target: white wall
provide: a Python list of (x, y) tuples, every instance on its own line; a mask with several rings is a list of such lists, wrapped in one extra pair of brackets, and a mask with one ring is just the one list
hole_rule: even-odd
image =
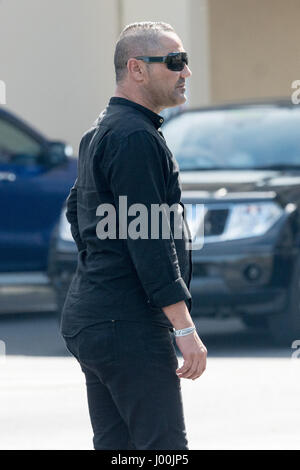
[(122, 28), (127, 24), (134, 21), (148, 20), (165, 21), (173, 25), (190, 54), (193, 75), (190, 80), (188, 92), (190, 105), (206, 103), (209, 99), (209, 80), (207, 30), (207, 0), (101, 0), (0, 0), (0, 79), (6, 83), (6, 106), (27, 120), (51, 138), (66, 140), (72, 144), (76, 154), (82, 133), (89, 128), (114, 92), (115, 84), (113, 61), (115, 42)]
[(104, 106), (114, 90), (113, 52), (116, 39), (119, 32), (118, 7), (118, 0), (1, 0), (0, 5), (0, 79), (6, 82), (6, 106), (28, 120), (50, 137), (70, 141), (76, 153), (81, 135), (92, 123)]
[(300, 0), (206, 0), (88, 0), (0, 0), (0, 79), (6, 83), (6, 106), (22, 116), (52, 138), (66, 140), (72, 144), (76, 153), (82, 133), (87, 130), (107, 103), (115, 88), (113, 57), (116, 40), (122, 28), (128, 23), (144, 20), (164, 21), (170, 23), (181, 37), (190, 57), (190, 63), (193, 74), (189, 82), (188, 94), (190, 107), (225, 100), (258, 96), (276, 96), (290, 92), (291, 81), (298, 79), (299, 61), (298, 20), (300, 9)]

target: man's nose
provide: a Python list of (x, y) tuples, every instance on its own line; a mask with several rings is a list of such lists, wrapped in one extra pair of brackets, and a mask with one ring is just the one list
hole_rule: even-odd
[(191, 70), (190, 69), (186, 63), (184, 67), (184, 68), (181, 73), (181, 76), (186, 78), (191, 76), (192, 74)]

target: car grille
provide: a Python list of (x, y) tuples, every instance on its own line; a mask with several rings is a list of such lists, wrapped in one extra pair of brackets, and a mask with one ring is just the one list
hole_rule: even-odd
[(206, 237), (222, 235), (224, 231), (229, 211), (228, 209), (208, 209), (205, 215), (204, 220), (204, 236)]
[[(230, 214), (230, 206), (223, 204), (210, 204), (192, 203), (186, 204), (185, 202), (186, 212), (186, 217), (191, 233), (193, 241), (204, 235), (205, 243), (219, 241), (225, 231), (228, 218)], [(197, 213), (196, 208), (199, 204), (202, 209), (202, 213), (201, 211)], [(202, 226), (204, 221), (204, 227)]]

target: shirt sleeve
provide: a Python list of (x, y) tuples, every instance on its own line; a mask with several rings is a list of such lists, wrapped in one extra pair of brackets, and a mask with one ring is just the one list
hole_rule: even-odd
[[(168, 238), (163, 238), (160, 233), (158, 238), (151, 238), (151, 204), (167, 204), (168, 161), (155, 137), (146, 131), (137, 131), (122, 140), (115, 148), (113, 152), (109, 152), (109, 161), (104, 160), (104, 172), (113, 194), (118, 217), (119, 196), (126, 196), (128, 209), (134, 204), (143, 204), (147, 210), (148, 238), (134, 238), (127, 236), (126, 241), (131, 258), (144, 289), (150, 301), (154, 306), (164, 307), (192, 297), (181, 275), (178, 259), (172, 232)], [(128, 216), (128, 228), (133, 218)]]
[(77, 178), (75, 182), (71, 189), (68, 197), (66, 203), (67, 210), (66, 211), (66, 217), (71, 227), (71, 232), (74, 240), (77, 246), (78, 251), (83, 251), (86, 247), (80, 236), (77, 214)]

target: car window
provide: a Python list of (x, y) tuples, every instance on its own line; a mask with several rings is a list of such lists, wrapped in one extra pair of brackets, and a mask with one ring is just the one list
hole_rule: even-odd
[(0, 118), (0, 163), (10, 163), (26, 165), (35, 164), (41, 152), (41, 146), (38, 142), (25, 132), (3, 118)]
[(300, 108), (279, 108), (266, 106), (260, 107), (184, 113), (170, 120), (163, 128), (163, 132), (169, 147), (177, 160), (181, 170), (207, 169), (251, 169), (284, 165), (289, 166), (300, 166), (300, 141), (299, 137), (300, 119)]

